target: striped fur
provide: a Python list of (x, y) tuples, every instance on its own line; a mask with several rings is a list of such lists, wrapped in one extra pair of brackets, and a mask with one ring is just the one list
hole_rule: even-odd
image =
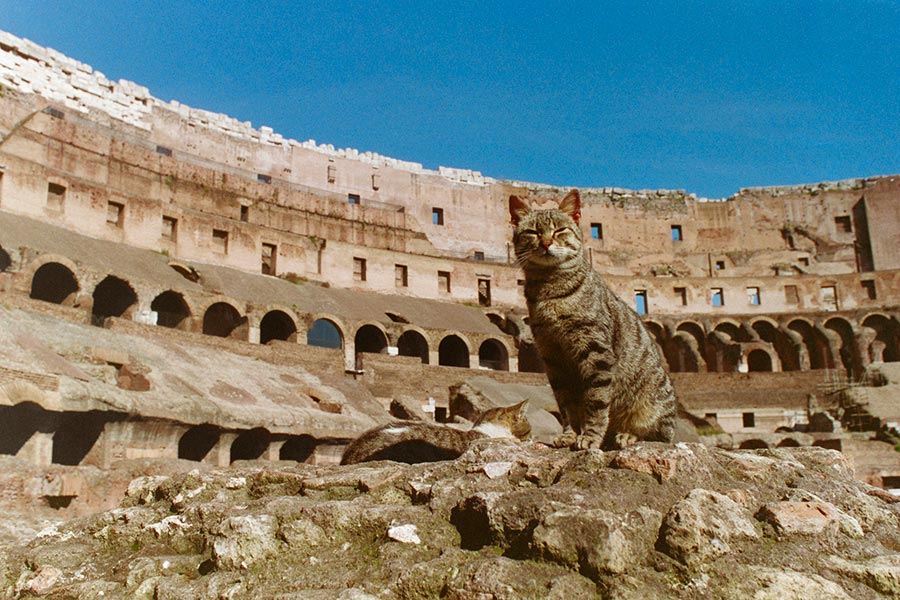
[(525, 293), (533, 336), (545, 364), (548, 377), (560, 410), (564, 432), (555, 445), (579, 448), (622, 447), (636, 440), (672, 441), (675, 425), (675, 395), (658, 347), (634, 310), (612, 292), (598, 273), (592, 269), (584, 252), (578, 221), (580, 217), (580, 200), (577, 190), (573, 190), (561, 201), (558, 209), (532, 210), (517, 197), (510, 196), (510, 215), (515, 226), (514, 241), (517, 262), (525, 272)]

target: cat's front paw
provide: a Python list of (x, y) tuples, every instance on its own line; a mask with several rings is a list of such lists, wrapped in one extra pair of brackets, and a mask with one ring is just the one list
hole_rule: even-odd
[(567, 448), (574, 447), (577, 440), (577, 437), (575, 433), (571, 431), (567, 431), (555, 438), (552, 445), (556, 448)]
[(634, 434), (627, 432), (616, 433), (614, 442), (616, 449), (622, 449), (632, 445), (638, 442), (639, 438)]
[(575, 449), (601, 449), (603, 440), (603, 438), (591, 435), (585, 434), (578, 436), (572, 446)]

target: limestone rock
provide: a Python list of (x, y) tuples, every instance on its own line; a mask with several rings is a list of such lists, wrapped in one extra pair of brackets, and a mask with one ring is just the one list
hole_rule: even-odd
[(900, 555), (877, 556), (863, 561), (848, 560), (834, 556), (828, 557), (824, 563), (830, 568), (847, 575), (863, 583), (876, 591), (894, 598), (900, 597)]
[(275, 555), (278, 549), (278, 543), (276, 539), (277, 523), (275, 519), (268, 515), (245, 515), (228, 518), (222, 525), (218, 533), (213, 540), (213, 557), (218, 567), (224, 569), (247, 568), (258, 562)]
[(783, 534), (817, 534), (829, 528), (836, 529), (840, 519), (837, 508), (830, 503), (816, 502), (783, 501), (768, 504), (762, 507), (757, 516), (775, 527), (776, 531)]
[(694, 564), (731, 552), (730, 541), (741, 538), (756, 538), (760, 536), (748, 511), (724, 494), (704, 489), (694, 489), (682, 500), (676, 503), (665, 517), (660, 534), (664, 552), (683, 563)]

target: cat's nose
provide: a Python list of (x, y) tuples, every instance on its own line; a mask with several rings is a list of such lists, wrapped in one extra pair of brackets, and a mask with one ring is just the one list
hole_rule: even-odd
[(552, 239), (541, 239), (539, 243), (543, 248), (548, 249), (552, 243)]

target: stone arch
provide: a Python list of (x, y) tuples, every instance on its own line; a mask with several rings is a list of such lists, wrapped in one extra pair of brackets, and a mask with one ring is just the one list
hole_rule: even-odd
[(677, 363), (677, 354), (674, 350), (672, 340), (667, 338), (667, 331), (663, 325), (653, 320), (646, 319), (643, 322), (655, 341), (664, 360), (670, 372), (675, 371)]
[(397, 342), (398, 354), (404, 356), (418, 357), (423, 364), (429, 364), (429, 347), (427, 338), (423, 332), (411, 328), (404, 331), (399, 337)]
[(171, 290), (166, 290), (155, 297), (150, 306), (151, 310), (157, 312), (157, 325), (165, 327), (186, 330), (190, 330), (190, 319), (192, 315), (190, 307), (182, 294)]
[(218, 427), (210, 424), (202, 424), (190, 428), (180, 437), (178, 445), (178, 458), (187, 460), (198, 461), (202, 461), (216, 446), (220, 437), (220, 431)]
[(81, 464), (93, 448), (103, 431), (106, 421), (105, 415), (97, 410), (88, 412), (66, 412), (61, 414), (53, 438), (51, 463), (72, 466)]
[(515, 319), (508, 317), (505, 313), (498, 311), (489, 311), (485, 313), (485, 315), (491, 323), (504, 333), (513, 337), (519, 337), (521, 334), (521, 328)]
[(236, 306), (226, 301), (219, 301), (210, 305), (204, 313), (202, 334), (211, 336), (244, 340), (248, 340), (249, 326), (247, 317), (242, 315)]
[(800, 335), (808, 357), (810, 369), (824, 369), (833, 368), (834, 364), (827, 338), (820, 332), (807, 320), (800, 318), (796, 318), (789, 322), (787, 328), (792, 331)]
[(778, 356), (782, 371), (795, 371), (800, 369), (800, 359), (798, 350), (790, 336), (785, 333), (774, 320), (763, 318), (754, 319), (751, 326), (761, 340), (771, 345), (773, 349)]
[(344, 335), (341, 327), (336, 320), (330, 317), (322, 317), (314, 320), (307, 331), (307, 345), (326, 348), (341, 349), (344, 345)]
[(293, 317), (288, 313), (282, 310), (274, 309), (266, 313), (261, 320), (259, 325), (260, 333), (260, 344), (265, 344), (273, 340), (296, 342), (297, 336), (297, 326)]
[(675, 330), (677, 332), (684, 332), (693, 337), (696, 341), (701, 355), (705, 355), (707, 335), (705, 328), (697, 322), (688, 320), (689, 321), (683, 321), (676, 325)]
[(845, 370), (849, 373), (859, 373), (861, 369), (861, 364), (860, 357), (855, 342), (855, 337), (852, 324), (846, 319), (841, 317), (833, 317), (824, 322), (824, 327), (828, 330), (833, 332), (840, 341), (840, 346), (836, 348), (834, 353), (840, 360)]
[(388, 342), (388, 338), (386, 332), (382, 326), (371, 323), (367, 323), (362, 325), (358, 328), (354, 337), (354, 345), (356, 353), (368, 353), (383, 354), (387, 352)]
[(701, 372), (705, 371), (705, 362), (699, 350), (699, 344), (696, 338), (686, 331), (677, 331), (671, 341), (671, 348), (672, 360), (670, 363), (670, 370), (674, 372)]
[(718, 322), (712, 330), (724, 333), (736, 342), (750, 342), (752, 339), (743, 328), (742, 324), (734, 320), (726, 319)]
[(773, 371), (773, 361), (771, 355), (761, 348), (757, 348), (750, 351), (747, 356), (747, 364), (749, 372), (769, 372)]
[(896, 321), (881, 313), (873, 313), (866, 316), (862, 321), (862, 325), (875, 332), (875, 336), (868, 349), (871, 361), (895, 362), (900, 361), (900, 332)]
[(73, 306), (80, 287), (73, 269), (59, 262), (45, 262), (35, 270), (31, 280), (31, 287), (29, 295), (31, 298), (68, 306)]
[(239, 434), (232, 443), (230, 451), (230, 462), (234, 462), (238, 460), (255, 460), (261, 458), (266, 452), (269, 446), (271, 438), (271, 433), (266, 429), (260, 427), (245, 431)]
[(137, 294), (129, 282), (114, 275), (108, 275), (96, 286), (92, 295), (93, 299), (92, 314), (92, 323), (99, 326), (107, 317), (117, 317), (128, 318), (138, 303)]
[(54, 430), (53, 413), (46, 411), (38, 402), (24, 401), (12, 405), (0, 404), (0, 454), (9, 455), (17, 455), (36, 432), (40, 432), (49, 434)]
[(505, 371), (509, 371), (509, 349), (500, 341), (493, 338), (488, 338), (482, 342), (479, 348), (479, 367), (494, 370)]
[(801, 445), (799, 441), (792, 437), (784, 437), (777, 445), (777, 447), (800, 447)]
[(438, 365), (470, 368), (470, 347), (467, 341), (461, 336), (457, 334), (447, 334), (441, 341), (438, 348), (439, 360)]
[(292, 436), (286, 440), (279, 450), (279, 460), (290, 460), (298, 462), (309, 462), (314, 455), (318, 443), (316, 439), (309, 435), (302, 435), (298, 436)]
[(770, 447), (768, 443), (763, 440), (759, 439), (749, 439), (745, 440), (739, 444), (739, 449), (767, 449)]

